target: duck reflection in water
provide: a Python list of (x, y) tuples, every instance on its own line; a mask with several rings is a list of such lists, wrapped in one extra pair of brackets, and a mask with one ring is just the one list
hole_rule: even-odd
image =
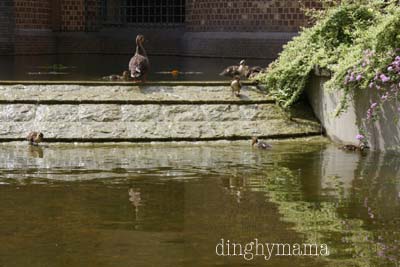
[(223, 187), (226, 191), (228, 193), (235, 198), (236, 202), (239, 204), (240, 204), (243, 198), (243, 194), (242, 191), (244, 191), (244, 186), (246, 178), (238, 177), (234, 177), (234, 176), (230, 178), (225, 180), (226, 179), (223, 179), (222, 184)]
[(38, 146), (29, 146), (28, 149), (28, 153), (29, 157), (36, 158), (43, 158), (44, 155), (42, 147)]
[(139, 206), (141, 206), (141, 200), (142, 202), (141, 194), (139, 190), (134, 188), (130, 188), (128, 193), (129, 195), (129, 201), (131, 202), (135, 209), (135, 217), (137, 220), (139, 211)]

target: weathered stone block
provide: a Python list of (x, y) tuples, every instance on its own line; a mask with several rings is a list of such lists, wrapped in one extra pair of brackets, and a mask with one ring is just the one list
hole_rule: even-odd
[(79, 108), (79, 120), (83, 122), (90, 122), (88, 121), (97, 122), (104, 122), (117, 121), (121, 119), (121, 110), (119, 105), (80, 105)]
[(36, 112), (37, 106), (35, 105), (31, 105), (17, 104), (15, 105), (6, 105), (0, 106), (0, 121), (9, 121), (13, 122), (26, 121), (30, 121), (34, 119)]

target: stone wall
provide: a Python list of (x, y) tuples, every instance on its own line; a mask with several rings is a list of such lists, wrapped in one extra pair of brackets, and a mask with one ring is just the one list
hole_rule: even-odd
[(307, 94), (311, 105), (315, 114), (325, 129), (328, 136), (336, 142), (353, 144), (358, 145), (358, 141), (355, 137), (359, 132), (359, 127), (366, 128), (369, 144), (373, 150), (400, 150), (400, 123), (398, 120), (398, 111), (395, 105), (385, 104), (382, 108), (381, 119), (374, 123), (366, 124), (363, 120), (366, 116), (367, 110), (373, 102), (377, 102), (377, 95), (372, 94), (371, 90), (357, 90), (352, 98), (346, 111), (338, 117), (334, 117), (333, 114), (341, 99), (341, 92), (327, 92), (324, 88), (324, 83), (330, 78), (321, 76), (313, 75), (310, 85), (307, 89)]
[(120, 141), (191, 140), (248, 139), (254, 135), (271, 138), (304, 136), (320, 134), (320, 127), (308, 108), (301, 107), (292, 120), (288, 120), (275, 104), (262, 93), (250, 86), (243, 88), (242, 98), (232, 97), (229, 86), (176, 86), (156, 85), (152, 86), (94, 85), (8, 85), (0, 86), (0, 141), (23, 140), (30, 131), (42, 131), (49, 141)]

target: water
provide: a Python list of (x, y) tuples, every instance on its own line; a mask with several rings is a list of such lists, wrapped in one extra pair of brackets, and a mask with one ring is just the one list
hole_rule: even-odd
[[(121, 75), (124, 70), (128, 70), (128, 64), (132, 55), (107, 55), (85, 54), (83, 55), (66, 55), (14, 56), (0, 56), (0, 80), (64, 80), (99, 80), (104, 76), (108, 76), (112, 74), (117, 74)], [(189, 57), (165, 56), (150, 56), (151, 69), (148, 78), (151, 81), (186, 81), (223, 80), (230, 79), (217, 75), (226, 67), (232, 65), (238, 65), (240, 59), (207, 58)], [(271, 62), (267, 60), (254, 60), (247, 60), (247, 64), (252, 66), (256, 65), (265, 67)], [(170, 72), (174, 70), (178, 70), (181, 74), (175, 77)]]
[[(311, 139), (300, 141), (275, 142), (271, 151), (252, 150), (247, 142), (207, 144), (79, 145), (52, 145), (43, 148), (29, 147), (24, 144), (0, 145), (0, 266), (364, 266), (399, 266), (400, 216), (400, 159), (396, 155), (379, 153), (351, 153), (342, 151), (324, 141)], [(247, 261), (240, 257), (224, 257), (215, 255), (215, 248), (222, 238), (244, 244), (257, 238), (262, 242), (290, 243), (326, 243), (331, 256), (274, 256), (268, 261), (260, 257)]]

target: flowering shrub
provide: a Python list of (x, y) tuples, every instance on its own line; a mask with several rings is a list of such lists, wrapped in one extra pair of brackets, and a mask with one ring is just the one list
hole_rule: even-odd
[(259, 82), (264, 84), (269, 89), (271, 94), (283, 108), (288, 108), (298, 100), (305, 87), (311, 71), (317, 66), (330, 70), (332, 74), (330, 80), (326, 82), (325, 87), (329, 90), (343, 91), (343, 96), (335, 113), (338, 117), (347, 107), (350, 98), (355, 90), (370, 90), (377, 95), (378, 101), (372, 102), (365, 114), (365, 121), (372, 121), (378, 119), (380, 107), (388, 101), (397, 100), (399, 96), (400, 70), (400, 9), (398, 1), (366, 0), (344, 0), (337, 4), (332, 5), (332, 1), (324, 0), (331, 3), (324, 11), (318, 11), (315, 25), (310, 28), (302, 29), (300, 35), (287, 44), (277, 60), (269, 65), (267, 73), (255, 77)]

